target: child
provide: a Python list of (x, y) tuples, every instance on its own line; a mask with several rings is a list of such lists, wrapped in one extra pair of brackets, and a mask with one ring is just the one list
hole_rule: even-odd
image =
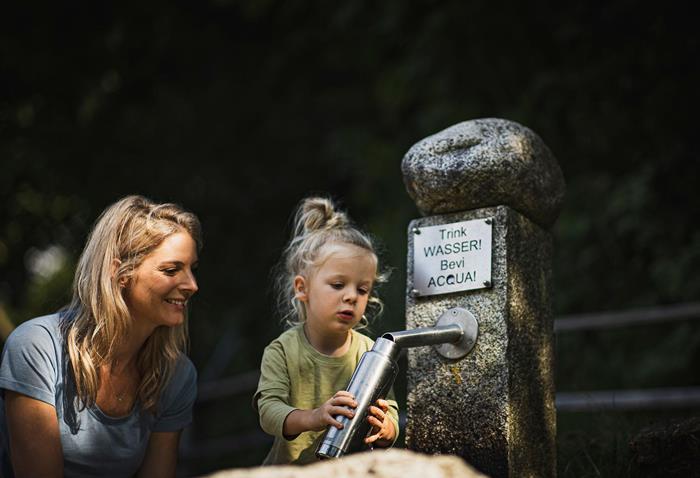
[[(352, 395), (344, 390), (363, 353), (372, 348), (373, 341), (353, 329), (367, 325), (366, 307), (381, 310), (381, 302), (373, 293), (373, 287), (378, 280), (377, 259), (371, 240), (363, 233), (351, 225), (345, 213), (336, 210), (332, 202), (323, 198), (306, 198), (299, 206), (295, 216), (293, 236), (285, 251), (280, 265), (283, 270), (278, 279), (278, 295), (281, 312), (291, 327), (266, 347), (261, 364), (261, 376), (253, 402), (258, 411), (263, 430), (276, 438), (264, 464), (308, 463), (316, 460), (315, 451), (322, 435), (328, 425), (343, 428), (335, 419), (337, 415), (353, 416), (353, 410), (357, 405)], [(365, 442), (380, 447), (391, 447), (398, 435), (398, 406), (391, 393), (388, 400), (378, 400), (365, 419), (373, 426)]]

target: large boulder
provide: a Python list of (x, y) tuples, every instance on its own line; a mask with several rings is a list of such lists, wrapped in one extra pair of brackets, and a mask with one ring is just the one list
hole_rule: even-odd
[(350, 455), (338, 460), (325, 461), (305, 466), (280, 466), (225, 470), (207, 476), (213, 478), (325, 478), (333, 477), (344, 478), (365, 478), (369, 476), (377, 478), (486, 478), (486, 476), (476, 471), (458, 457), (445, 455), (435, 456), (421, 454), (403, 449), (389, 449)]
[(407, 190), (423, 215), (435, 215), (501, 205), (506, 205), (518, 211), (545, 229), (549, 229), (556, 219), (560, 211), (565, 191), (563, 175), (552, 153), (540, 138), (531, 130), (515, 122), (496, 118), (485, 118), (459, 123), (426, 138), (413, 145), (405, 155), (402, 162), (402, 171)]

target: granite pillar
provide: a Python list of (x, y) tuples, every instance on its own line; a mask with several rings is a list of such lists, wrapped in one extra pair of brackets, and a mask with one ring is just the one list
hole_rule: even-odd
[[(551, 237), (548, 231), (558, 215), (565, 190), (563, 176), (551, 152), (534, 132), (516, 123), (499, 119), (482, 119), (460, 123), (423, 140), (412, 147), (403, 158), (402, 169), (407, 190), (425, 216), (411, 222), (408, 229), (407, 329), (433, 325), (441, 313), (454, 306), (468, 309), (478, 319), (479, 333), (474, 349), (463, 359), (451, 360), (441, 357), (433, 347), (419, 347), (408, 350), (407, 447), (420, 452), (456, 454), (492, 477), (550, 477), (556, 475), (552, 315), (550, 301)], [(433, 294), (421, 274), (417, 284), (414, 267), (425, 268), (425, 246), (415, 247), (417, 235), (435, 225), (447, 230), (456, 223), (475, 224), (467, 221), (484, 221), (491, 226), (491, 248), (443, 252), (454, 268), (444, 273), (459, 274), (462, 257), (467, 261), (465, 277), (473, 281), (464, 290)], [(490, 256), (490, 277), (482, 277), (482, 270), (471, 271), (467, 262), (480, 253)], [(471, 238), (458, 236), (444, 243), (467, 241)]]

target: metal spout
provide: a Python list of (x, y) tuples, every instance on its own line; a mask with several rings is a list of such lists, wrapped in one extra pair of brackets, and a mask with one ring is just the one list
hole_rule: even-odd
[(430, 327), (425, 327), (408, 330), (385, 333), (381, 337), (393, 341), (398, 346), (402, 348), (406, 348), (447, 343), (454, 343), (459, 341), (464, 335), (464, 329), (458, 324), (450, 324), (450, 325)]
[(434, 327), (424, 327), (408, 330), (386, 333), (381, 337), (394, 342), (400, 348), (407, 348), (430, 345), (434, 345), (436, 350), (441, 356), (453, 360), (463, 358), (474, 348), (478, 333), (478, 323), (473, 315), (467, 309), (455, 307), (447, 310), (439, 317)]

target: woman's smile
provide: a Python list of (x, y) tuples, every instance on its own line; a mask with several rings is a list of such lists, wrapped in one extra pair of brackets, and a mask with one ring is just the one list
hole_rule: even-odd
[(178, 309), (176, 310), (183, 310), (185, 309), (187, 304), (187, 300), (185, 299), (165, 299), (165, 303), (166, 302), (172, 305)]

